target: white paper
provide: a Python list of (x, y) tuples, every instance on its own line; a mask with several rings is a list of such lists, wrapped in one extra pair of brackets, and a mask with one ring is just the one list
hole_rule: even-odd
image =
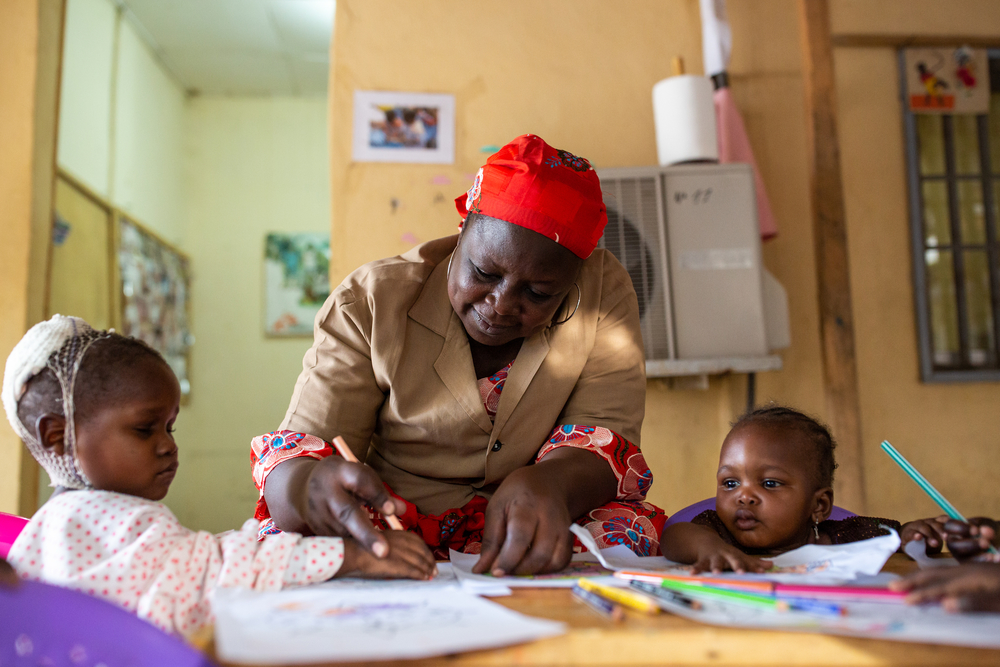
[(958, 565), (957, 559), (951, 558), (932, 558), (926, 554), (926, 544), (925, 540), (912, 540), (904, 546), (903, 551), (915, 561), (920, 569), (947, 566), (953, 566)]
[(669, 601), (661, 600), (661, 607), (673, 613), (700, 622), (729, 627), (761, 628), (791, 631), (815, 632), (911, 642), (1000, 648), (1000, 614), (957, 614), (945, 612), (940, 606), (919, 606), (854, 603), (843, 605), (847, 610), (847, 616), (829, 616), (797, 611), (771, 611), (758, 608), (711, 601), (702, 601), (703, 609), (696, 611)]
[(495, 577), (484, 574), (473, 574), (471, 570), (479, 558), (479, 554), (466, 554), (451, 550), (450, 557), (455, 574), (462, 583), (463, 589), (482, 595), (489, 595), (479, 591), (498, 586), (513, 588), (571, 588), (582, 577), (590, 578), (611, 583), (613, 571), (602, 566), (591, 553), (575, 554), (568, 568), (560, 572), (540, 575)]
[(576, 524), (571, 524), (570, 530), (577, 538), (589, 553), (593, 554), (602, 565), (609, 570), (638, 569), (651, 570), (662, 569), (679, 566), (679, 564), (672, 562), (661, 556), (649, 557), (638, 556), (630, 549), (622, 544), (606, 549), (600, 549), (590, 532), (585, 528)]
[(504, 646), (562, 634), (565, 630), (564, 624), (523, 615), (446, 585), (400, 586), (387, 585), (380, 587), (349, 587), (313, 586), (270, 593), (256, 593), (242, 589), (219, 588), (214, 601), (216, 651), (223, 662), (247, 662), (257, 664), (410, 659)]

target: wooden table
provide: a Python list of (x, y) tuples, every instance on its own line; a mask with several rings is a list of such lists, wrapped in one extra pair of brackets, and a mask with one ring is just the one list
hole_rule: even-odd
[[(374, 664), (383, 665), (403, 664), (415, 667), (502, 665), (575, 665), (598, 666), (681, 665), (795, 666), (890, 665), (924, 666), (929, 665), (1000, 665), (1000, 651), (884, 641), (817, 634), (724, 628), (706, 625), (668, 614), (652, 616), (631, 612), (623, 622), (616, 624), (597, 615), (584, 606), (573, 601), (567, 589), (516, 589), (510, 597), (491, 598), (496, 602), (524, 614), (561, 621), (568, 625), (569, 631), (562, 636), (511, 647), (422, 660)], [(895, 554), (886, 567), (887, 571), (908, 572), (914, 565), (907, 557)], [(207, 651), (214, 656), (213, 647), (209, 644)]]

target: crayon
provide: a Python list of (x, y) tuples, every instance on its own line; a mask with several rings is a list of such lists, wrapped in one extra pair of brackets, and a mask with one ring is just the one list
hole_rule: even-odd
[(788, 604), (790, 610), (824, 615), (841, 616), (848, 614), (846, 608), (840, 605), (835, 603), (803, 598), (790, 598), (785, 600)]

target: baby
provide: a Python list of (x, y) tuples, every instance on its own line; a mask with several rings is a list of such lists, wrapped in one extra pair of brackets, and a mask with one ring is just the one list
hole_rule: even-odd
[(806, 544), (840, 544), (863, 540), (883, 534), (880, 523), (899, 530), (903, 542), (924, 538), (929, 548), (940, 550), (943, 534), (938, 523), (930, 520), (913, 521), (903, 526), (892, 520), (857, 516), (838, 521), (828, 520), (833, 508), (834, 442), (828, 430), (811, 417), (787, 407), (769, 406), (752, 411), (737, 421), (723, 443), (717, 475), (716, 509), (703, 512), (688, 523), (675, 523), (664, 528), (661, 539), (661, 551), (665, 557), (676, 562), (693, 564), (695, 572), (731, 570), (739, 572), (764, 572), (772, 563), (761, 558), (780, 554)]
[(380, 560), (352, 539), (333, 537), (306, 537), (288, 532), (257, 541), (258, 521), (248, 520), (240, 530), (217, 535), (185, 529), (161, 501), (178, 470), (178, 451), (173, 435), (180, 399), (179, 383), (164, 359), (145, 343), (111, 332), (95, 331), (79, 318), (57, 316), (30, 329), (8, 357), (1, 395), (7, 417), (36, 460), (46, 469), (57, 491), (30, 521), (12, 546), (8, 558), (20, 576), (78, 589), (114, 602), (168, 631), (188, 634), (211, 620), (211, 595), (218, 586), (268, 590), (323, 581), (335, 576), (431, 578), (436, 565), (424, 542), (415, 534), (388, 531), (389, 554)]

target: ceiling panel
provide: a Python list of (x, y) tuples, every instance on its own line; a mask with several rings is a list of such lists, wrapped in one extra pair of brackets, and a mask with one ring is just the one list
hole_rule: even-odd
[(186, 89), (203, 94), (305, 94), (312, 95), (326, 92), (330, 37), (336, 0), (118, 0), (125, 6), (127, 17)]

